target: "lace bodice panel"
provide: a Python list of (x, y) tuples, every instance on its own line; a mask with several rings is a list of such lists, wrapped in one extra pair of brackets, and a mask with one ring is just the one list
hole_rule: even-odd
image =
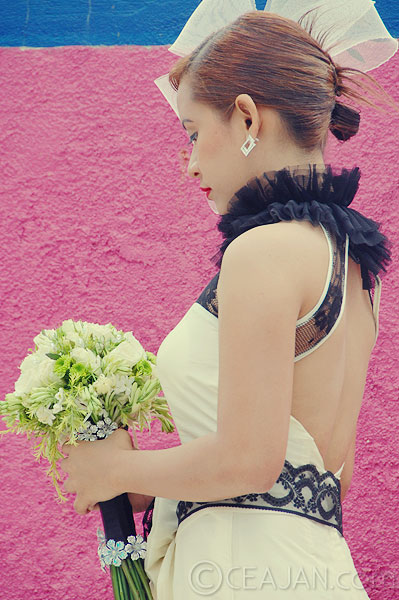
[[(329, 245), (330, 255), (329, 267), (323, 291), (319, 300), (315, 307), (305, 315), (297, 320), (296, 329), (295, 354), (295, 361), (310, 353), (324, 341), (338, 323), (343, 310), (346, 286), (346, 275), (348, 256), (348, 248), (349, 242), (348, 238), (341, 240), (331, 235), (326, 228), (321, 225)], [(196, 301), (213, 315), (218, 318), (218, 308), (217, 287), (220, 269), (203, 290)]]

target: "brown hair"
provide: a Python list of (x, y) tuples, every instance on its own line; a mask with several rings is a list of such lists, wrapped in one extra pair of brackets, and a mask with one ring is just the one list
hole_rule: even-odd
[(399, 111), (399, 107), (375, 79), (358, 69), (336, 65), (327, 50), (321, 48), (326, 32), (319, 41), (311, 36), (314, 18), (308, 32), (301, 24), (312, 8), (297, 22), (273, 13), (257, 10), (243, 14), (232, 23), (210, 35), (189, 55), (181, 58), (175, 63), (169, 73), (169, 82), (176, 91), (183, 75), (189, 74), (192, 99), (210, 106), (218, 111), (225, 122), (229, 120), (234, 109), (235, 97), (241, 93), (248, 93), (256, 104), (276, 109), (282, 119), (282, 123), (289, 138), (302, 148), (311, 151), (318, 147), (324, 150), (329, 129), (337, 139), (344, 141), (356, 134), (359, 128), (360, 114), (358, 110), (335, 100), (336, 95), (354, 98), (381, 110), (377, 105), (365, 98), (346, 84), (344, 80), (364, 88), (379, 98), (380, 94), (369, 85), (358, 83), (350, 74), (362, 75), (377, 85), (389, 104)]

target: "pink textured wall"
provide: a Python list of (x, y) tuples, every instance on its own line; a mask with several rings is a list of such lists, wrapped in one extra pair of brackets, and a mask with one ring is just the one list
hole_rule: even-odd
[[(18, 367), (40, 329), (58, 327), (66, 317), (112, 324), (134, 332), (146, 348), (156, 353), (162, 339), (181, 318), (216, 270), (210, 261), (220, 239), (216, 226), (218, 217), (210, 211), (202, 193), (187, 174), (188, 138), (153, 81), (177, 59), (163, 47), (71, 47), (31, 49), (1, 48), (0, 93), (0, 227), (1, 279), (0, 378), (1, 398), (12, 390), (19, 373)], [(97, 557), (96, 529), (100, 522), (99, 512), (82, 517), (74, 512), (72, 503), (57, 505), (51, 485), (45, 475), (46, 464), (35, 462), (25, 437), (9, 435), (0, 439), (1, 480), (0, 493), (0, 553), (1, 597), (10, 600), (64, 600), (113, 598), (109, 578), (101, 572)], [(395, 244), (392, 267), (383, 281), (379, 340), (373, 354), (358, 429), (356, 463), (352, 485), (344, 504), (344, 529), (359, 574), (372, 600), (391, 600), (399, 594), (398, 537), (398, 363), (398, 248)], [(359, 165), (362, 171), (361, 188), (352, 205), (383, 224), (381, 229), (396, 243), (399, 217), (398, 152), (398, 116), (363, 107), (360, 133), (341, 147), (332, 138), (325, 159), (341, 166)], [(399, 100), (397, 75), (399, 55), (372, 74)], [(159, 448), (180, 443), (177, 434), (163, 435), (155, 424), (152, 439), (139, 434), (142, 448)]]

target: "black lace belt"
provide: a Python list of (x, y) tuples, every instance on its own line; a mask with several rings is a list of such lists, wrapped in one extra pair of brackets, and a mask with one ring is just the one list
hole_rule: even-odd
[(314, 464), (307, 464), (295, 467), (286, 459), (282, 471), (272, 488), (267, 493), (252, 493), (223, 500), (198, 502), (179, 501), (176, 512), (179, 524), (190, 515), (204, 508), (222, 506), (260, 509), (284, 512), (296, 514), (333, 527), (343, 536), (341, 496), (341, 487), (340, 482), (331, 471), (325, 471), (320, 473)]

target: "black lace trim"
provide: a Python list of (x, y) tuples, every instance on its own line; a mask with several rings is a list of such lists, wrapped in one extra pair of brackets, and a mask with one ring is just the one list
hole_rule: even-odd
[(200, 295), (196, 301), (198, 303), (215, 316), (218, 317), (218, 307), (217, 288), (220, 272), (219, 270), (203, 290)]
[(345, 240), (332, 239), (330, 233), (326, 231), (332, 245), (332, 271), (330, 281), (325, 296), (316, 312), (312, 315), (304, 322), (296, 325), (295, 346), (295, 357), (298, 357), (316, 347), (331, 331), (338, 319), (342, 308), (345, 280), (345, 256), (346, 244)]
[(190, 515), (204, 508), (222, 506), (248, 508), (285, 512), (299, 515), (336, 528), (343, 537), (341, 494), (341, 483), (330, 470), (320, 473), (314, 464), (307, 464), (295, 467), (286, 459), (281, 474), (272, 488), (267, 493), (252, 493), (224, 500), (208, 502), (198, 502), (180, 501), (177, 506), (176, 513), (179, 524)]
[[(332, 329), (338, 318), (342, 307), (345, 279), (345, 250), (346, 244), (345, 239), (341, 240), (333, 239), (326, 229), (332, 248), (333, 257), (332, 272), (328, 288), (322, 302), (316, 312), (305, 321), (296, 326), (295, 350), (295, 358), (307, 352), (319, 344), (323, 338), (327, 336)], [(198, 303), (216, 317), (218, 317), (218, 309), (217, 286), (220, 272), (219, 270), (203, 290), (196, 301)]]
[(291, 220), (308, 220), (314, 225), (321, 223), (337, 238), (344, 239), (347, 233), (349, 237), (349, 254), (355, 262), (360, 263), (364, 289), (372, 289), (375, 284), (375, 275), (382, 271), (386, 272), (386, 267), (391, 260), (391, 249), (393, 245), (379, 229), (380, 224), (349, 207), (358, 189), (360, 176), (359, 166), (350, 170), (342, 168), (340, 173), (334, 174), (331, 165), (321, 166), (313, 163), (269, 171), (248, 181), (246, 185), (239, 189), (229, 202), (228, 211), (222, 215), (217, 226), (224, 239), (218, 251), (210, 260), (220, 268), (224, 252), (231, 241), (244, 232), (256, 226)]

